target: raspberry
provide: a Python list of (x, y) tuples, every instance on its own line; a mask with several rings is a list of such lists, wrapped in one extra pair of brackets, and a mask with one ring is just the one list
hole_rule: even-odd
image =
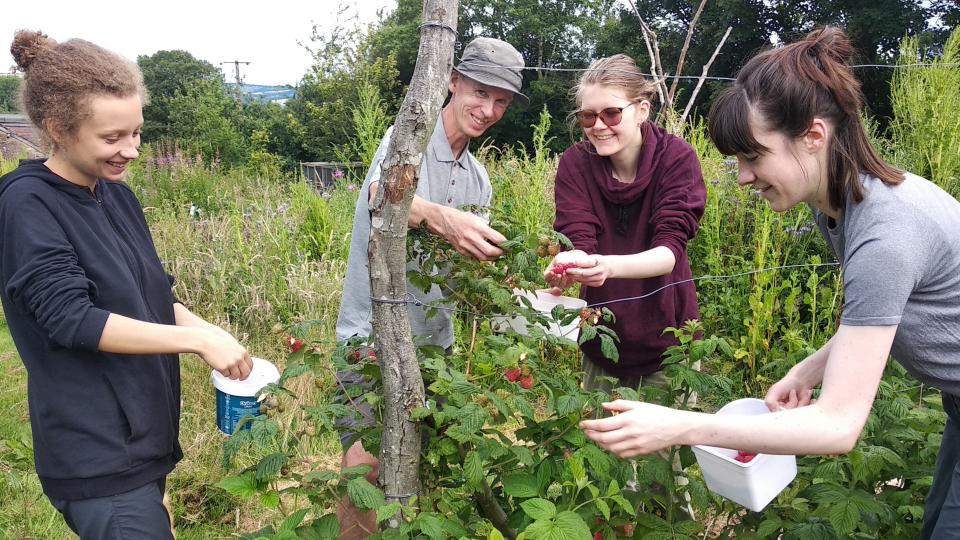
[(734, 459), (739, 462), (744, 463), (748, 463), (754, 459), (757, 454), (743, 451), (739, 451)]
[(519, 383), (522, 388), (527, 390), (531, 389), (534, 384), (534, 380), (533, 377), (528, 375), (529, 376), (524, 376), (520, 378)]
[(295, 353), (300, 350), (303, 346), (303, 341), (292, 336), (288, 336), (284, 339), (291, 353)]
[(558, 276), (564, 275), (568, 269), (575, 268), (577, 265), (573, 263), (555, 263), (551, 268), (551, 272)]
[(513, 382), (519, 381), (522, 376), (522, 371), (518, 368), (510, 368), (505, 371), (505, 375), (508, 381)]

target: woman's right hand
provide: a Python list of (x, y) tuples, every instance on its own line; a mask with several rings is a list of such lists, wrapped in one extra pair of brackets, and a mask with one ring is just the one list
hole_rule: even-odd
[(545, 281), (548, 286), (559, 290), (558, 294), (573, 285), (576, 281), (573, 277), (563, 272), (558, 273), (557, 270), (567, 267), (572, 268), (582, 266), (590, 257), (587, 253), (581, 250), (571, 250), (558, 253), (552, 260), (543, 273)]
[(817, 401), (812, 397), (813, 389), (811, 385), (788, 373), (785, 377), (770, 387), (765, 396), (764, 401), (770, 411), (775, 412), (784, 409), (791, 409), (809, 405)]
[(225, 331), (219, 332), (205, 328), (200, 331), (205, 332), (202, 349), (198, 353), (208, 365), (226, 377), (233, 379), (245, 380), (249, 375), (253, 367), (252, 359), (245, 347), (240, 344), (235, 338)]

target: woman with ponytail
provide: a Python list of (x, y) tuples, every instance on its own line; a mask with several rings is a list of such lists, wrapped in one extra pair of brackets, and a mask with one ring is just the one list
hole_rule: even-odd
[(801, 41), (757, 55), (746, 64), (733, 84), (714, 102), (709, 119), (710, 136), (722, 153), (737, 156), (740, 184), (756, 191), (777, 212), (802, 204), (810, 206), (822, 234), (843, 266), (844, 302), (838, 330), (823, 347), (799, 363), (768, 390), (765, 400), (772, 414), (738, 418), (675, 410), (644, 403), (621, 401), (605, 404), (605, 409), (623, 414), (582, 423), (585, 433), (603, 447), (622, 457), (648, 453), (676, 444), (700, 444), (773, 454), (839, 454), (854, 449), (868, 416), (889, 356), (893, 357), (922, 382), (941, 390), (947, 419), (933, 481), (925, 507), (923, 538), (960, 538), (960, 478), (960, 430), (960, 233), (960, 202), (931, 182), (886, 164), (872, 147), (861, 117), (862, 93), (848, 64), (853, 52), (846, 34), (830, 27), (814, 31)]
[(172, 539), (170, 517), (163, 503), (165, 479), (183, 455), (179, 443), (180, 383), (178, 352), (196, 352), (210, 367), (233, 379), (246, 379), (253, 364), (245, 348), (228, 333), (193, 314), (171, 294), (172, 278), (166, 273), (154, 247), (140, 204), (123, 180), (130, 162), (138, 158), (146, 92), (137, 66), (90, 42), (74, 39), (59, 44), (40, 32), (18, 31), (10, 51), (25, 76), (21, 88), (22, 108), (50, 146), (47, 159), (25, 161), (0, 180), (0, 297), (9, 330), (28, 374), (28, 395), (36, 470), (46, 496), (82, 540), (119, 539)]

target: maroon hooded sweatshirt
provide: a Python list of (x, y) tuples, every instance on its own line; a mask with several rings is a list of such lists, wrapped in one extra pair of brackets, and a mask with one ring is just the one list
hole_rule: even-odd
[[(581, 287), (581, 295), (590, 305), (613, 300), (641, 296), (665, 286), (691, 277), (686, 248), (687, 242), (695, 236), (705, 206), (706, 190), (698, 158), (689, 143), (648, 122), (643, 127), (643, 138), (635, 180), (631, 183), (623, 183), (614, 178), (609, 158), (599, 156), (590, 142), (579, 143), (564, 151), (558, 167), (555, 192), (556, 210), (555, 230), (567, 236), (577, 248), (589, 254), (614, 255), (634, 254), (665, 245), (677, 258), (673, 271), (667, 275), (644, 279), (608, 279), (602, 287)], [(699, 318), (695, 285), (691, 282), (667, 288), (644, 299), (612, 303), (607, 306), (617, 317), (611, 327), (619, 337), (619, 362), (615, 363), (602, 357), (598, 338), (585, 343), (581, 350), (595, 363), (618, 377), (645, 376), (660, 370), (662, 353), (677, 342), (673, 336), (661, 334), (666, 327), (681, 327), (686, 320)]]

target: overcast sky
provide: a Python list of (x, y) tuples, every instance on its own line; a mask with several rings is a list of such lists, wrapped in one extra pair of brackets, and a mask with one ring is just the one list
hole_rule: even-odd
[(344, 5), (363, 22), (375, 22), (378, 9), (396, 7), (396, 0), (230, 0), (103, 1), (99, 0), (8, 0), (0, 10), (0, 73), (7, 73), (14, 64), (8, 49), (16, 29), (41, 30), (59, 42), (72, 38), (87, 39), (133, 60), (139, 55), (149, 55), (161, 50), (181, 49), (222, 68), (228, 80), (233, 80), (233, 65), (219, 65), (233, 60), (250, 61), (250, 65), (241, 65), (241, 74), (245, 83), (271, 85), (296, 84), (311, 65), (311, 55), (297, 42), (308, 43), (313, 24), (324, 30), (333, 27), (338, 6)]

